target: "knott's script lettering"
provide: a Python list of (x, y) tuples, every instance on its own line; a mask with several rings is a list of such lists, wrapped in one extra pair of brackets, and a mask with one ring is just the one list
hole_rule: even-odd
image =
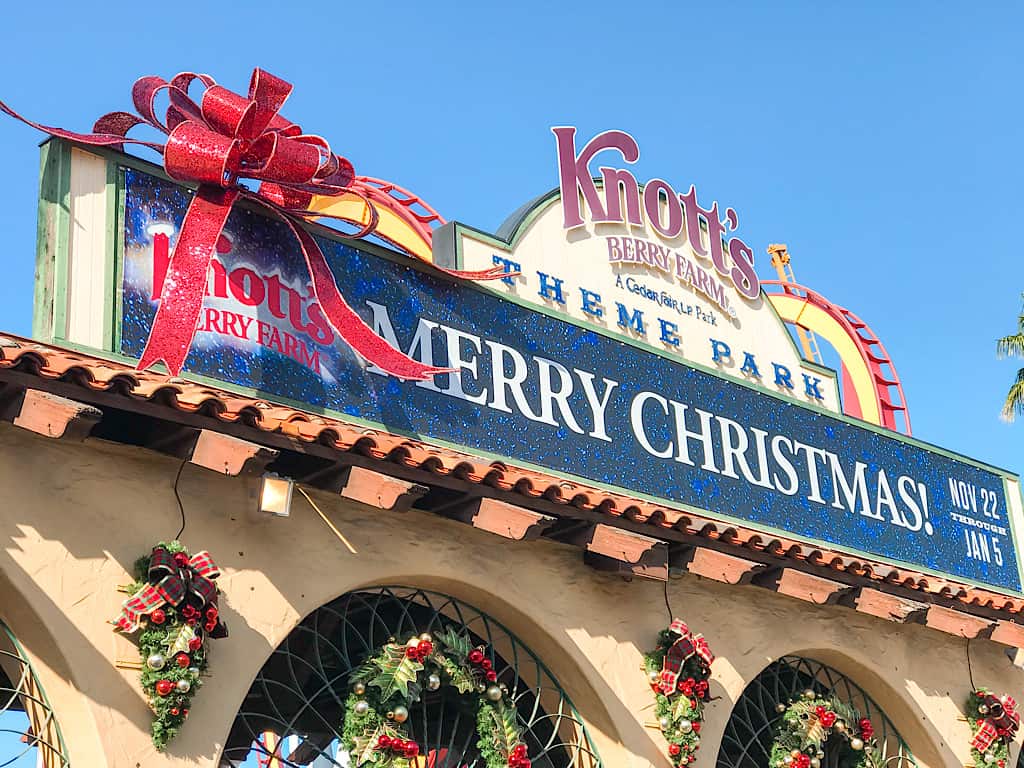
[(754, 268), (752, 249), (737, 237), (727, 238), (727, 233), (738, 227), (738, 216), (732, 208), (725, 209), (725, 221), (721, 220), (717, 201), (706, 209), (699, 204), (695, 187), (691, 185), (686, 194), (678, 194), (665, 180), (654, 178), (642, 186), (628, 170), (600, 166), (601, 191), (589, 167), (594, 157), (605, 149), (618, 151), (626, 163), (635, 163), (639, 157), (639, 147), (634, 138), (625, 132), (614, 130), (604, 132), (595, 137), (576, 153), (575, 127), (554, 127), (558, 155), (560, 187), (565, 230), (575, 229), (585, 224), (583, 204), (589, 209), (592, 223), (615, 223), (637, 227), (648, 226), (662, 237), (671, 240), (684, 235), (695, 256), (712, 264), (719, 275), (730, 280), (742, 296), (752, 300), (760, 296), (760, 284)]

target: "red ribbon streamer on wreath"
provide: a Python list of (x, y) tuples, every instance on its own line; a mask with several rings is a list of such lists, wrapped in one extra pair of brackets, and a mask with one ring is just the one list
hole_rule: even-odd
[[(361, 237), (373, 232), (379, 218), (367, 195), (354, 185), (354, 169), (349, 161), (333, 153), (325, 139), (306, 133), (278, 113), (292, 90), (292, 85), (258, 68), (253, 71), (247, 98), (219, 85), (208, 75), (181, 72), (169, 82), (155, 75), (138, 79), (132, 89), (133, 100), (137, 113), (115, 112), (102, 116), (88, 135), (30, 122), (0, 101), (0, 111), (51, 135), (89, 145), (123, 148), (125, 142), (146, 146), (162, 154), (165, 171), (175, 180), (199, 184), (170, 260), (157, 313), (138, 366), (141, 371), (163, 360), (173, 376), (179, 373), (189, 351), (205, 297), (209, 265), (229, 213), (239, 197), (255, 201), (288, 224), (303, 252), (316, 298), (334, 330), (363, 358), (397, 378), (421, 380), (452, 370), (424, 365), (396, 349), (376, 334), (346, 302), (315, 239), (302, 227), (305, 220), (324, 215), (308, 209), (314, 195), (338, 196), (348, 194), (362, 198), (370, 210), (370, 221), (352, 236)], [(142, 123), (168, 135), (165, 144), (126, 138), (127, 132)], [(494, 268), (475, 273), (435, 268), (459, 278), (481, 280), (509, 277), (502, 269)], [(165, 89), (170, 100), (163, 121), (157, 114), (154, 99)], [(196, 80), (206, 87), (198, 105), (189, 95), (189, 88)], [(238, 183), (242, 178), (261, 182), (255, 192)]]

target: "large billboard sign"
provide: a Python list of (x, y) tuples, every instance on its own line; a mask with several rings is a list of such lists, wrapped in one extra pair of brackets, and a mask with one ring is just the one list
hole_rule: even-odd
[[(186, 372), (359, 421), (664, 503), (840, 549), (1014, 592), (1021, 590), (1017, 554), (1008, 519), (1019, 500), (1015, 479), (976, 462), (831, 414), (827, 410), (662, 354), (599, 326), (535, 309), (510, 295), (415, 268), (406, 257), (369, 246), (357, 247), (321, 232), (320, 243), (342, 292), (380, 336), (422, 362), (455, 370), (424, 382), (401, 382), (366, 364), (336, 339), (310, 296), (302, 257), (284, 224), (240, 208), (231, 214), (210, 273), (205, 304)], [(192, 193), (152, 173), (123, 169), (123, 259), (117, 352), (137, 360), (154, 318), (169, 249), (173, 247)], [(457, 225), (449, 225), (449, 243), (474, 234)]]

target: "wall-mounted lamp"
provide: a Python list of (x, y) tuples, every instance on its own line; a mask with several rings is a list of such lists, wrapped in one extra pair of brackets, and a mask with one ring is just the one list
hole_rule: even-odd
[(266, 473), (262, 478), (259, 507), (260, 511), (282, 517), (288, 517), (290, 513), (290, 508), (294, 485), (291, 479), (281, 477), (272, 473)]

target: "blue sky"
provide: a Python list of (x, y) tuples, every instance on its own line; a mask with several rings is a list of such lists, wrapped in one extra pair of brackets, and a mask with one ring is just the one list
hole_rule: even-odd
[[(998, 419), (1000, 403), (1017, 365), (994, 359), (994, 339), (1013, 329), (1024, 289), (1017, 243), (1022, 206), (1021, 97), (1022, 48), (1016, 36), (1024, 24), (1021, 6), (1010, 4), (898, 3), (516, 3), (305, 3), (295, 8), (262, 2), (203, 4), (202, 13), (142, 4), (127, 13), (95, 10), (94, 4), (48, 3), (45, 19), (31, 3), (11, 4), (0, 32), (1, 97), (31, 118), (85, 131), (104, 111), (130, 107), (129, 88), (137, 75), (200, 70), (241, 91), (256, 64), (296, 84), (287, 115), (325, 137), (362, 172), (396, 181), (420, 193), (447, 217), (493, 230), (510, 211), (557, 183), (552, 125), (576, 124), (583, 140), (609, 127), (633, 132), (642, 147), (637, 177), (662, 176), (679, 189), (695, 182), (703, 199), (733, 206), (740, 214), (739, 235), (757, 249), (762, 276), (773, 276), (764, 249), (769, 242), (789, 243), (798, 279), (867, 319), (885, 343), (904, 382), (916, 436), (1020, 472), (1024, 423), (1009, 426)], [(1, 119), (0, 146), (5, 183), (0, 191), (0, 226), (6, 235), (3, 282), (0, 286), (0, 329), (25, 334), (30, 330), (39, 134), (11, 120)]]

